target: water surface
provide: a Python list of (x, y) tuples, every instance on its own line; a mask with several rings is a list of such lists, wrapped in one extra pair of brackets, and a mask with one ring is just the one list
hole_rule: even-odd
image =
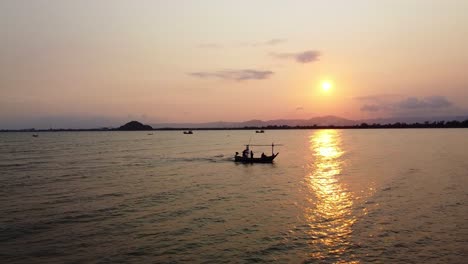
[[(374, 130), (278, 130), (257, 134), (253, 131), (195, 131), (193, 135), (185, 135), (180, 132), (106, 132), (86, 132), (40, 133), (37, 139), (27, 133), (0, 133), (0, 261), (6, 263), (265, 263), (274, 261), (292, 263), (464, 263), (468, 250), (468, 150), (468, 129), (463, 129)], [(268, 144), (272, 142), (285, 144), (274, 150), (281, 152), (273, 164), (237, 164), (232, 161), (234, 152), (243, 150), (243, 144)], [(253, 148), (255, 156), (272, 151), (268, 147)]]

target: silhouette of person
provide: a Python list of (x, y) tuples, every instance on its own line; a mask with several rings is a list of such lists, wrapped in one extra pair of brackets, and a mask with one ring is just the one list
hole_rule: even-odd
[(243, 157), (246, 158), (248, 157), (249, 150), (249, 146), (247, 145), (245, 150), (243, 152)]
[(250, 151), (250, 155), (252, 159), (254, 155), (253, 152), (253, 151)]
[(262, 152), (261, 157), (261, 158), (265, 158), (267, 156), (263, 153), (265, 152)]

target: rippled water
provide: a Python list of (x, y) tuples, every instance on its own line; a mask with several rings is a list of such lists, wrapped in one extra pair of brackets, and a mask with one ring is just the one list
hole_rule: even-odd
[[(268, 131), (264, 134), (256, 134), (252, 131), (197, 131), (192, 135), (184, 135), (180, 132), (116, 132), (42, 133), (36, 139), (27, 133), (0, 133), (0, 263), (265, 263), (274, 261), (284, 263), (465, 263), (468, 249), (468, 129), (407, 129), (403, 130), (300, 130)], [(274, 141), (285, 145), (274, 150), (281, 152), (273, 164), (237, 164), (232, 161), (234, 152), (242, 150), (243, 144), (268, 144)], [(254, 154), (269, 153), (272, 149), (257, 147)]]

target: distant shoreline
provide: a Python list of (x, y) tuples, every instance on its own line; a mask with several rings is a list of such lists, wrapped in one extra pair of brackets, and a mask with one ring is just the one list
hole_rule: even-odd
[(83, 129), (33, 129), (35, 128), (27, 129), (6, 129), (0, 130), (0, 132), (100, 132), (123, 131), (181, 131), (188, 130), (201, 131), (234, 130), (292, 130), (315, 129), (406, 129), (449, 128), (468, 128), (468, 120), (463, 121), (449, 121), (447, 122), (443, 121), (428, 123), (430, 122), (422, 123), (413, 123), (409, 124), (403, 123), (383, 124), (369, 124), (363, 123), (359, 125), (347, 126), (336, 126), (332, 125), (328, 126), (320, 126), (316, 125), (310, 126), (291, 126), (283, 125), (277, 126), (249, 127), (251, 126), (243, 127), (221, 128), (172, 128), (168, 127), (166, 128), (140, 129), (131, 130), (131, 129), (107, 128)]

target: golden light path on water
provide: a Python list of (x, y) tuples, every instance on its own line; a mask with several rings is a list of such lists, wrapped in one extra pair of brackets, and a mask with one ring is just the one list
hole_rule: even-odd
[(305, 211), (305, 216), (310, 227), (310, 245), (311, 249), (310, 258), (318, 260), (331, 260), (340, 263), (345, 259), (347, 263), (360, 263), (352, 259), (352, 255), (349, 249), (351, 245), (350, 238), (352, 231), (352, 226), (356, 219), (352, 214), (351, 210), (353, 203), (353, 198), (351, 193), (341, 184), (340, 179), (343, 163), (342, 156), (344, 152), (341, 148), (341, 132), (334, 130), (319, 130), (310, 136), (310, 149), (314, 158), (309, 167), (309, 173), (306, 177), (306, 181), (311, 191), (310, 201), (312, 202), (313, 206)]

